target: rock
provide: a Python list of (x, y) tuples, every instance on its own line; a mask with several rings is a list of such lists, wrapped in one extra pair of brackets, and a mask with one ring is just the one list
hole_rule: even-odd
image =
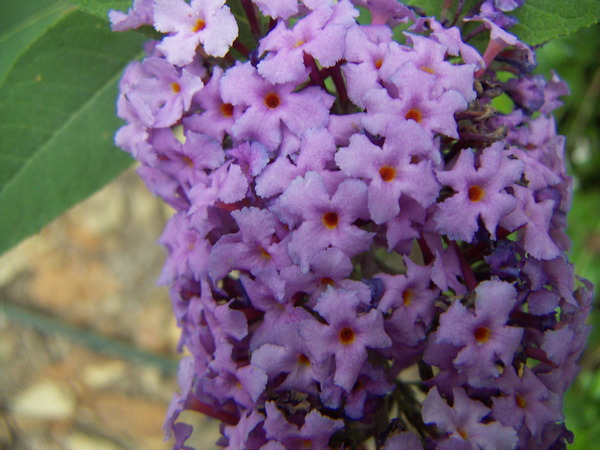
[(67, 450), (118, 450), (118, 446), (108, 440), (78, 432), (73, 432), (66, 437), (65, 442)]
[(126, 367), (124, 362), (119, 360), (112, 360), (100, 363), (90, 364), (83, 369), (82, 380), (88, 387), (95, 389), (101, 389), (109, 387), (121, 379), (122, 379), (125, 374)]
[(67, 385), (49, 380), (44, 380), (32, 385), (17, 395), (11, 408), (14, 415), (47, 420), (55, 420), (68, 419), (75, 413), (76, 405), (76, 400), (72, 391)]

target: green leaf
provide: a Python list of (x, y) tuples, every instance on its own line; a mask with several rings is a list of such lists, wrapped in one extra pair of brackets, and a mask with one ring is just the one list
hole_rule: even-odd
[(600, 0), (579, 0), (566, 2), (562, 0), (528, 0), (514, 12), (514, 17), (520, 22), (509, 30), (526, 43), (533, 46), (542, 44), (557, 37), (567, 35), (580, 29), (594, 24), (600, 21)]
[[(410, 0), (404, 2), (406, 5), (418, 8), (429, 17), (433, 16), (439, 21), (448, 21), (453, 22), (458, 11), (458, 19), (473, 13), (472, 8), (477, 5), (478, 1), (476, 0), (467, 0), (463, 2), (462, 10), (457, 11), (457, 7), (462, 2), (451, 2), (450, 8), (444, 8), (444, 0)], [(459, 24), (459, 19), (455, 22)]]
[(133, 3), (133, 0), (68, 0), (72, 3), (80, 7), (82, 10), (94, 15), (107, 21), (109, 20), (108, 13), (111, 10), (128, 11), (131, 7)]
[(0, 84), (4, 79), (6, 75), (19, 56), (26, 50), (28, 46), (38, 38), (62, 16), (71, 5), (61, 0), (31, 0), (29, 1), (11, 1), (0, 2)]
[(0, 86), (0, 205), (0, 253), (34, 232), (74, 204), (94, 192), (132, 163), (130, 158), (113, 146), (113, 134), (121, 123), (115, 113), (116, 86), (124, 66), (134, 57), (139, 56), (143, 37), (135, 33), (112, 33), (106, 22), (79, 11), (72, 11), (28, 48), (19, 58)]

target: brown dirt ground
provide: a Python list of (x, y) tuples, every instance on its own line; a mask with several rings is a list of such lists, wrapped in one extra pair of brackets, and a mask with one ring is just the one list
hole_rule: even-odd
[[(175, 351), (180, 332), (174, 322), (166, 287), (155, 285), (165, 256), (165, 250), (156, 242), (171, 211), (152, 196), (131, 169), (100, 191), (46, 227), (41, 232), (0, 257), (0, 448), (97, 450), (120, 449), (169, 449), (172, 443), (163, 441), (162, 422), (173, 392), (177, 389), (175, 362), (180, 356)], [(198, 430), (192, 444), (199, 449), (213, 448), (218, 435), (217, 425), (197, 415), (188, 419), (197, 422)]]

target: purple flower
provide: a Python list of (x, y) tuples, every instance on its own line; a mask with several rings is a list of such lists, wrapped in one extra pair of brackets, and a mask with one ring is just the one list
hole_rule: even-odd
[(303, 272), (307, 272), (312, 258), (321, 251), (329, 247), (337, 248), (350, 257), (368, 249), (371, 242), (372, 234), (353, 224), (358, 218), (367, 218), (367, 187), (363, 182), (355, 179), (346, 179), (330, 190), (324, 183), (324, 174), (309, 172), (302, 178), (296, 178), (281, 196), (277, 212), (282, 220), (293, 228), (289, 249), (291, 258), (298, 263)]
[(466, 374), (470, 383), (476, 386), (488, 385), (492, 379), (500, 375), (495, 361), (500, 360), (506, 365), (510, 364), (514, 357), (515, 351), (520, 343), (523, 333), (522, 329), (506, 325), (509, 314), (516, 304), (516, 289), (509, 283), (493, 280), (483, 282), (475, 289), (475, 308), (473, 312), (469, 311), (460, 301), (455, 301), (449, 309), (440, 316), (440, 324), (436, 342), (449, 343), (461, 348), (453, 363), (459, 371)]
[(236, 119), (239, 115), (240, 111), (232, 105), (223, 101), (220, 92), (220, 84), (223, 74), (223, 70), (218, 66), (214, 68), (210, 81), (199, 91), (193, 96), (193, 101), (204, 110), (200, 113), (183, 118), (184, 126), (194, 132), (209, 134), (219, 140), (222, 141), (226, 133), (231, 134), (231, 129)]
[[(115, 136), (116, 143), (142, 163), (137, 171), (150, 190), (176, 209), (160, 240), (169, 252), (159, 281), (168, 285), (176, 320), (182, 331), (178, 349), (190, 351), (180, 368), (181, 391), (173, 397), (165, 423), (165, 433), (175, 436), (175, 448), (184, 448), (194, 428), (179, 421), (183, 410), (200, 411), (222, 421), (220, 446), (232, 449), (357, 448), (372, 440), (387, 449), (559, 448), (572, 438), (562, 421), (561, 397), (574, 378), (589, 329), (584, 323), (592, 304), (591, 284), (577, 278), (566, 256), (569, 244), (565, 231), (573, 181), (565, 174), (564, 137), (557, 135), (552, 112), (568, 89), (555, 75), (549, 82), (530, 73), (534, 51), (506, 30), (516, 22), (507, 14), (523, 4), (523, 0), (485, 0), (474, 11), (480, 14), (466, 20), (469, 40), (491, 35), (483, 57), (463, 40), (464, 21), (423, 17), (395, 0), (245, 0), (236, 4), (222, 0), (136, 0), (127, 14), (111, 12), (115, 30), (152, 24), (165, 38), (146, 44), (146, 59), (129, 65), (119, 84), (118, 115), (127, 122)], [(514, 99), (508, 115), (495, 111), (492, 99), (503, 91)], [(509, 82), (499, 74), (500, 70), (512, 73)]]
[(337, 385), (349, 392), (356, 382), (361, 369), (367, 358), (367, 348), (381, 349), (391, 346), (391, 340), (384, 331), (383, 322), (383, 317), (380, 311), (373, 309), (368, 312), (360, 313), (360, 298), (351, 291), (339, 290), (330, 287), (320, 298), (315, 309), (327, 323), (323, 324), (315, 320), (303, 321), (300, 325), (300, 334), (307, 342), (318, 363), (333, 355), (335, 359), (335, 374), (333, 380)]
[(434, 300), (437, 296), (437, 291), (429, 288), (431, 276), (431, 267), (417, 265), (408, 258), (403, 258), (407, 268), (407, 275), (398, 275), (380, 274), (376, 276), (384, 281), (385, 290), (377, 308), (386, 314), (385, 327), (394, 342), (412, 346), (425, 338), (426, 332), (433, 318), (434, 308)]
[(286, 20), (298, 13), (298, 0), (252, 0), (253, 3), (257, 5), (263, 15), (276, 19), (280, 18)]
[(435, 150), (434, 141), (418, 124), (406, 121), (398, 124), (394, 129), (394, 135), (386, 140), (382, 148), (373, 144), (365, 135), (356, 134), (351, 137), (349, 146), (340, 149), (335, 156), (336, 163), (346, 175), (363, 179), (368, 181), (368, 205), (371, 218), (376, 223), (381, 224), (393, 219), (400, 211), (399, 200), (401, 195), (407, 195), (426, 207), (434, 202), (440, 189), (433, 172), (432, 163), (428, 158)]
[(154, 24), (157, 30), (168, 34), (157, 47), (167, 57), (168, 61), (177, 66), (183, 66), (192, 62), (198, 45), (202, 44), (204, 50), (209, 56), (224, 57), (238, 34), (237, 22), (225, 4), (225, 0), (192, 0), (190, 5), (183, 0), (155, 0), (154, 13)]
[(451, 408), (440, 395), (435, 386), (429, 392), (423, 404), (423, 420), (429, 424), (434, 424), (447, 434), (437, 448), (456, 449), (468, 449), (477, 448), (489, 450), (514, 448), (517, 443), (517, 437), (514, 429), (502, 425), (498, 422), (481, 423), (483, 419), (492, 411), (482, 403), (469, 398), (463, 389), (455, 389), (453, 393), (454, 401)]
[(549, 423), (554, 423), (563, 419), (557, 395), (549, 390), (535, 375), (528, 367), (524, 368), (521, 376), (519, 377), (512, 366), (507, 366), (502, 375), (496, 382), (502, 392), (502, 396), (493, 399), (493, 417), (504, 425), (513, 427), (518, 430), (525, 426), (534, 441), (539, 441), (545, 425)]
[(299, 137), (310, 128), (327, 126), (329, 111), (334, 99), (317, 87), (307, 88), (300, 92), (294, 92), (296, 85), (292, 84), (273, 85), (259, 75), (250, 63), (237, 65), (226, 72), (221, 82), (221, 93), (224, 101), (235, 106), (241, 106), (246, 107), (243, 113), (236, 121), (232, 128), (234, 137), (238, 139), (255, 138), (272, 151), (281, 143), (283, 124)]
[(297, 154), (282, 154), (265, 169), (256, 180), (256, 193), (262, 197), (270, 197), (283, 192), (296, 177), (303, 176), (309, 171), (321, 172), (332, 162), (336, 149), (336, 145), (332, 136), (325, 128), (309, 128), (302, 136), (301, 144)]
[(288, 29), (283, 21), (278, 22), (277, 26), (266, 36), (260, 42), (259, 51), (261, 55), (268, 51), (267, 57), (260, 62), (257, 67), (259, 74), (272, 83), (302, 82), (307, 76), (310, 69), (304, 66), (304, 55), (312, 55), (323, 67), (331, 67), (343, 57), (346, 29), (354, 20), (359, 13), (345, 0), (332, 8), (327, 6), (320, 7), (297, 22), (292, 29)]
[(237, 233), (223, 236), (213, 247), (209, 261), (209, 273), (214, 282), (220, 279), (233, 269), (254, 273), (269, 267), (280, 269), (290, 264), (285, 243), (279, 242), (280, 238), (276, 232), (278, 227), (282, 236), (281, 226), (274, 215), (268, 211), (253, 207), (231, 212), (239, 228)]
[(304, 418), (304, 423), (300, 426), (288, 422), (285, 417), (277, 408), (274, 402), (267, 402), (265, 406), (267, 417), (264, 424), (267, 438), (275, 440), (283, 445), (275, 448), (326, 448), (330, 438), (334, 432), (343, 427), (343, 421), (332, 419), (323, 415), (316, 410), (311, 410)]
[(111, 27), (113, 31), (124, 31), (137, 28), (143, 25), (152, 25), (153, 21), (153, 0), (134, 0), (132, 8), (129, 9), (127, 13), (116, 10), (109, 10), (109, 16), (111, 23)]
[(463, 96), (454, 90), (445, 91), (441, 94), (435, 96), (436, 79), (434, 75), (418, 68), (412, 62), (408, 62), (392, 77), (391, 81), (398, 92), (398, 97), (390, 96), (388, 91), (384, 89), (372, 89), (365, 95), (364, 100), (367, 110), (370, 114), (363, 119), (364, 127), (373, 133), (385, 135), (388, 127), (396, 123), (399, 118), (413, 121), (419, 124), (425, 129), (433, 133), (440, 133), (450, 137), (458, 137), (457, 126), (454, 114), (467, 108), (467, 102)]
[(435, 215), (436, 230), (446, 235), (452, 239), (458, 239), (471, 242), (478, 227), (477, 221), (480, 217), (490, 234), (495, 237), (498, 222), (514, 210), (518, 203), (516, 198), (505, 191), (506, 187), (517, 181), (521, 174), (523, 166), (521, 162), (508, 158), (504, 151), (502, 143), (497, 143), (485, 149), (480, 156), (478, 167), (475, 166), (475, 155), (471, 150), (467, 149), (460, 152), (458, 159), (451, 170), (437, 171), (437, 178), (443, 184), (452, 188), (455, 193), (440, 204)]
[(521, 232), (523, 247), (532, 256), (539, 259), (554, 259), (562, 253), (549, 234), (550, 226), (550, 222), (555, 206), (553, 200), (545, 200), (537, 202), (532, 193), (529, 189), (519, 186), (513, 187), (515, 197), (519, 200), (519, 206), (510, 214), (501, 220), (501, 224), (509, 230), (515, 230), (520, 227), (523, 227)]
[(179, 71), (164, 59), (156, 58), (147, 58), (139, 65), (139, 71), (130, 71), (126, 72), (136, 77), (129, 80), (127, 89), (123, 91), (124, 100), (128, 102), (136, 117), (145, 125), (158, 128), (172, 125), (180, 119), (184, 111), (190, 107), (192, 98), (203, 86), (201, 79), (192, 75), (184, 69)]

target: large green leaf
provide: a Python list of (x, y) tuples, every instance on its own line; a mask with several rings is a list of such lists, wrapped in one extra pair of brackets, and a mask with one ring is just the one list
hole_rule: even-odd
[(27, 48), (33, 42), (38, 38), (66, 12), (70, 5), (62, 0), (30, 0), (28, 1), (8, 1), (0, 2), (0, 85), (16, 60)]
[(113, 135), (120, 123), (115, 114), (116, 85), (124, 66), (134, 57), (139, 55), (144, 38), (136, 33), (112, 33), (105, 21), (79, 11), (72, 11), (45, 33), (19, 57), (0, 87), (0, 253), (34, 232), (74, 204), (94, 192), (128, 166), (132, 160), (113, 146)]
[(600, 21), (600, 0), (576, 0), (572, 1), (558, 0), (527, 0), (523, 5), (515, 11), (514, 16), (519, 22), (509, 31), (530, 45), (539, 45), (557, 37), (569, 34)]
[(133, 0), (68, 0), (72, 3), (78, 6), (83, 10), (105, 20), (108, 20), (108, 12), (111, 10), (127, 11), (133, 5)]

